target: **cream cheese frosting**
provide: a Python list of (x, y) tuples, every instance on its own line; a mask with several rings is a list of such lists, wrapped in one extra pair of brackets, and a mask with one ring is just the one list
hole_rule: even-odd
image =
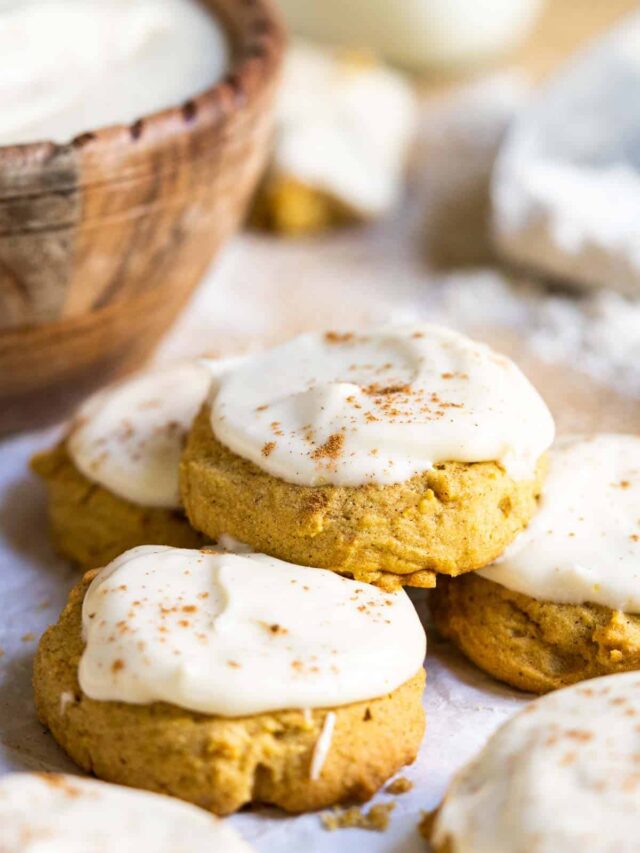
[(224, 372), (241, 363), (240, 359), (202, 360), (153, 371), (116, 384), (90, 397), (79, 410), (67, 439), (67, 450), (76, 467), (89, 479), (128, 501), (147, 507), (178, 508), (180, 504), (178, 475), (179, 461), (186, 435), (197, 412)]
[(478, 573), (485, 578), (513, 590), (541, 600), (572, 604), (594, 603), (631, 613), (640, 613), (640, 436), (602, 434), (588, 437), (567, 437), (557, 443), (550, 455), (550, 468), (543, 490), (538, 514), (494, 565)]
[(554, 425), (550, 412), (536, 390), (511, 360), (452, 330), (428, 324), (384, 328), (362, 333), (311, 333), (253, 357), (222, 380), (211, 410), (212, 431), (224, 445), (275, 477), (299, 485), (359, 486), (368, 483), (388, 484), (402, 482), (443, 462), (500, 462), (515, 479), (531, 478), (540, 457), (553, 441)]
[(22, 0), (4, 0), (0, 5), (0, 55), (3, 61), (0, 76), (0, 146), (47, 140), (65, 143), (78, 134), (113, 124), (128, 124), (145, 115), (182, 103), (217, 82), (228, 67), (229, 49), (222, 28), (203, 5), (193, 0)]
[(416, 121), (417, 110), (415, 97), (409, 84), (396, 72), (369, 61), (351, 61), (303, 42), (294, 42), (287, 55), (277, 109), (278, 128), (272, 163), (275, 172), (298, 180), (339, 200), (352, 210), (365, 216), (380, 215), (392, 207), (401, 193), (408, 151)]
[(640, 697), (640, 673), (624, 673), (590, 681), (553, 693), (531, 704), (500, 728), (477, 758), (459, 773), (450, 787), (435, 824), (432, 839), (438, 848), (457, 853), (554, 853), (582, 848), (592, 853), (631, 853), (637, 851), (640, 834), (640, 811), (638, 807), (640, 739), (638, 708)]
[(285, 709), (333, 707), (374, 698), (394, 690), (419, 671), (426, 651), (426, 636), (411, 601), (403, 591), (392, 593), (342, 577), (330, 571), (297, 566), (259, 554), (235, 554), (144, 545), (122, 554), (93, 579), (83, 603), (83, 632), (86, 645), (79, 666), (79, 683), (84, 693), (92, 699), (140, 704), (164, 701), (193, 711), (231, 717)]
[(172, 798), (70, 775), (39, 773), (15, 773), (0, 778), (0, 848), (3, 853), (124, 853), (135, 850), (151, 853), (191, 853), (208, 850), (218, 853), (249, 853), (252, 848), (221, 820), (196, 807)]

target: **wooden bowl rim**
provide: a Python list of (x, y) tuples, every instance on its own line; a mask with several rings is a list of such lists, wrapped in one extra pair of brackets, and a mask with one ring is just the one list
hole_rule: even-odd
[[(65, 143), (57, 143), (50, 140), (0, 146), (0, 163), (14, 160), (37, 161), (89, 146), (93, 149), (107, 148), (138, 141), (149, 131), (160, 137), (170, 136), (183, 130), (185, 126), (195, 130), (200, 125), (212, 125), (245, 105), (270, 85), (273, 75), (279, 70), (286, 42), (286, 32), (281, 14), (272, 0), (236, 0), (239, 12), (246, 15), (241, 32), (233, 36), (223, 14), (219, 18), (220, 25), (225, 29), (232, 47), (232, 58), (227, 73), (215, 84), (178, 105), (144, 115), (130, 124), (115, 124), (84, 132)], [(199, 0), (213, 15), (220, 0)]]

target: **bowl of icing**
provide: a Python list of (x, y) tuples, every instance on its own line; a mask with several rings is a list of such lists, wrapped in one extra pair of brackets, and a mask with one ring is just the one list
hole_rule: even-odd
[(8, 0), (0, 5), (0, 195), (0, 433), (52, 418), (58, 409), (93, 387), (141, 364), (173, 320), (219, 249), (241, 221), (268, 152), (274, 98), (284, 46), (283, 28), (270, 0)]

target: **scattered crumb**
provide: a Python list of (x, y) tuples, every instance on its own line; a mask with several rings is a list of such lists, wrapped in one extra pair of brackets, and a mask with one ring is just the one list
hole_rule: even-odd
[(28, 632), (21, 637), (22, 642), (32, 642), (35, 638), (35, 634), (31, 632)]
[(423, 812), (421, 820), (418, 825), (418, 831), (425, 839), (430, 840), (435, 819), (437, 812)]
[(413, 787), (413, 782), (405, 777), (399, 777), (394, 780), (385, 788), (385, 792), (394, 795), (400, 795), (409, 792)]
[(0, 658), (4, 656), (5, 653), (3, 648), (1, 646), (0, 648)]
[(343, 810), (335, 809), (330, 813), (326, 813), (321, 816), (322, 824), (327, 831), (334, 831), (338, 829), (355, 828), (372, 831), (383, 832), (388, 828), (391, 813), (395, 807), (395, 802), (373, 805), (368, 812), (363, 812), (361, 808), (356, 806)]
[(276, 443), (272, 441), (266, 443), (263, 447), (261, 452), (264, 457), (268, 457), (273, 451), (276, 447)]

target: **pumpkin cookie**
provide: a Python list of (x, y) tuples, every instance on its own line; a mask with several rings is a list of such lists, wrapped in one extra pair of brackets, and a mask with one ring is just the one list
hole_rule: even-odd
[(440, 584), (431, 596), (431, 606), (437, 628), (483, 670), (513, 686), (540, 693), (605, 674), (640, 668), (640, 437), (624, 435), (565, 438), (552, 450), (549, 475), (543, 490), (540, 511), (529, 526), (496, 564), (475, 574)]
[(417, 754), (424, 730), (423, 693), (425, 636), (413, 606), (404, 592), (387, 593), (328, 572), (291, 565), (262, 555), (238, 555), (157, 547), (141, 547), (126, 553), (100, 572), (89, 573), (73, 592), (59, 622), (44, 634), (35, 660), (34, 687), (39, 717), (78, 765), (105, 780), (175, 795), (218, 814), (228, 814), (251, 802), (275, 804), (292, 813), (316, 809), (349, 799), (365, 800)]
[(137, 849), (146, 853), (190, 853), (207, 850), (228, 853), (250, 853), (251, 848), (225, 823), (188, 804), (173, 799), (75, 776), (50, 773), (13, 773), (0, 778), (0, 825), (2, 829), (1, 850), (5, 853), (24, 853), (37, 850), (95, 853), (120, 853)]
[(256, 356), (223, 379), (210, 407), (206, 406), (195, 421), (181, 464), (181, 488), (184, 505), (192, 525), (213, 539), (225, 533), (259, 550), (293, 562), (327, 568), (392, 589), (401, 585), (434, 586), (436, 573), (456, 575), (485, 566), (499, 556), (534, 515), (544, 470), (543, 454), (553, 439), (553, 420), (541, 398), (511, 361), (461, 335), (438, 326), (388, 327), (365, 334), (309, 334)]
[(270, 164), (256, 197), (251, 218), (255, 226), (290, 236), (315, 233), (332, 226), (378, 218), (391, 210), (402, 194), (409, 149), (417, 119), (417, 102), (410, 85), (397, 73), (360, 54), (323, 49), (298, 41), (288, 51), (277, 108), (275, 141)]
[(593, 853), (637, 850), (640, 833), (640, 811), (638, 807), (638, 756), (640, 752), (640, 733), (637, 710), (640, 698), (640, 675), (635, 672), (610, 676), (562, 690), (532, 703), (497, 730), (481, 753), (456, 775), (434, 820), (427, 826), (435, 853), (520, 853), (525, 850), (546, 853), (583, 849)]
[(50, 527), (56, 550), (86, 569), (103, 565), (129, 548), (150, 542), (185, 547), (198, 547), (205, 539), (190, 527), (181, 505), (178, 486), (178, 464), (186, 434), (215, 377), (234, 361), (202, 361), (159, 370), (118, 383), (91, 397), (79, 410), (66, 437), (57, 447), (36, 455), (32, 461), (32, 469), (44, 479), (48, 488)]

